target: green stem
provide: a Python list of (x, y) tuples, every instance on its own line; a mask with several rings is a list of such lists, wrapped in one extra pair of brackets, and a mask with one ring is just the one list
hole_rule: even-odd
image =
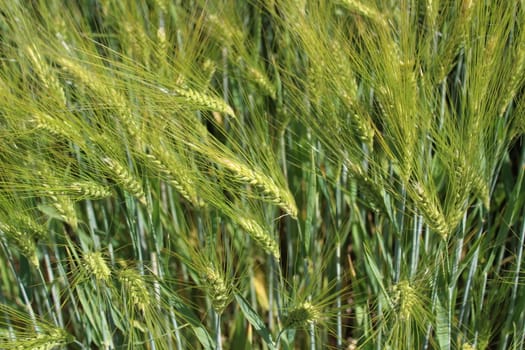
[[(468, 298), (469, 300), (471, 286), (477, 269), (479, 253), (480, 249), (480, 245), (477, 245), (473, 256), (468, 275), (464, 289), (464, 294), (462, 303), (460, 313), (458, 320), (458, 328), (460, 328), (463, 323), (464, 319), (465, 312), (467, 308)], [(474, 240), (475, 243), (479, 242), (484, 229), (482, 222)], [(482, 216), (481, 212), (479, 216)]]
[(402, 198), (401, 207), (399, 211), (397, 220), (399, 224), (397, 225), (398, 229), (398, 232), (395, 232), (395, 258), (394, 279), (394, 283), (399, 282), (401, 271), (401, 262), (403, 253), (402, 250), (402, 243), (400, 237), (402, 237), (404, 228), (404, 221), (406, 202), (406, 190), (404, 186), (401, 188), (401, 192)]
[(342, 287), (342, 276), (341, 253), (340, 231), (342, 227), (343, 204), (341, 187), (343, 182), (345, 182), (347, 175), (346, 165), (342, 164), (342, 173), (337, 183), (336, 192), (336, 225), (335, 231), (337, 234), (336, 240), (337, 239), (335, 256), (336, 278), (336, 286), (337, 296), (336, 300), (337, 314), (337, 324), (336, 343), (337, 349), (342, 349), (343, 345), (342, 315), (342, 300), (340, 292)]
[(413, 226), (414, 224), (412, 239), (412, 250), (411, 259), (410, 274), (410, 278), (413, 278), (416, 274), (419, 256), (420, 238), (420, 233), (423, 227), (423, 223), (422, 216), (418, 214), (414, 215)]
[(216, 342), (217, 350), (222, 350), (222, 343), (221, 324), (221, 315), (215, 311), (212, 312), (215, 314), (215, 328)]

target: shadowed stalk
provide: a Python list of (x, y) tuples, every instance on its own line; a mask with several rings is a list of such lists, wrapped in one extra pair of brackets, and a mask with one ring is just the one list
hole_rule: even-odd
[(37, 333), (40, 329), (37, 323), (35, 314), (28, 297), (26, 289), (24, 285), (18, 276), (13, 266), (12, 262), (13, 257), (11, 253), (2, 241), (2, 247), (7, 258), (7, 262), (11, 271), (15, 277), (20, 289), (20, 292), (30, 318), (32, 326)]
[[(337, 227), (342, 227), (343, 222), (342, 217), (343, 207), (341, 187), (346, 187), (347, 183), (347, 171), (345, 166), (341, 164), (341, 173), (337, 181), (336, 192), (336, 215), (335, 219)], [(338, 230), (336, 230), (337, 235), (336, 238), (337, 239), (335, 255), (336, 283), (336, 287), (337, 291), (341, 291), (342, 285), (342, 262), (341, 249), (342, 249)], [(343, 343), (343, 335), (342, 312), (341, 308), (342, 306), (342, 301), (339, 295), (336, 300), (336, 306), (338, 310), (337, 315), (337, 322), (336, 345), (338, 349), (342, 349)]]

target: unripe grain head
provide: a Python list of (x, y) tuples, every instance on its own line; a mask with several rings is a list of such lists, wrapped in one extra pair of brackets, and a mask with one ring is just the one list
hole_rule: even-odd
[(151, 300), (151, 296), (143, 277), (135, 270), (130, 268), (126, 268), (118, 272), (118, 278), (122, 286), (122, 290), (126, 297), (128, 301), (135, 307), (142, 311), (146, 310), (150, 306)]
[(111, 275), (111, 271), (106, 261), (100, 252), (87, 252), (83, 254), (83, 259), (86, 270), (97, 280), (101, 281), (106, 282), (108, 281)]
[(278, 244), (268, 231), (264, 230), (255, 220), (241, 217), (237, 219), (238, 223), (249, 235), (263, 250), (274, 257), (275, 259), (280, 260), (280, 252)]
[(125, 190), (137, 198), (142, 204), (146, 205), (146, 197), (142, 185), (139, 180), (135, 178), (131, 172), (114, 159), (107, 157), (102, 159), (113, 176), (115, 181)]
[(321, 314), (317, 308), (310, 302), (306, 301), (290, 309), (286, 315), (283, 320), (283, 329), (294, 329), (304, 327), (310, 324), (319, 320)]
[(228, 288), (222, 275), (217, 270), (212, 267), (208, 266), (205, 270), (205, 281), (207, 286), (207, 290), (213, 307), (216, 312), (220, 314), (225, 308), (228, 304), (230, 299), (229, 292)]

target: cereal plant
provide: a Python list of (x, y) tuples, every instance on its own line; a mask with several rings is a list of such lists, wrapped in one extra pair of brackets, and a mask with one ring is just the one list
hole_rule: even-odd
[(522, 261), (525, 245), (525, 145), (525, 3), (520, 0), (143, 0), (0, 0), (0, 349), (378, 349), (522, 349), (525, 345), (525, 275)]

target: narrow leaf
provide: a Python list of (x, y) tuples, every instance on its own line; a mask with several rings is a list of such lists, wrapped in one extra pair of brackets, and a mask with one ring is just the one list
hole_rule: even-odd
[(276, 349), (275, 344), (273, 340), (270, 332), (260, 317), (256, 312), (242, 296), (236, 293), (235, 297), (244, 315), (248, 321), (254, 328), (256, 331), (263, 339), (269, 348), (271, 350)]

